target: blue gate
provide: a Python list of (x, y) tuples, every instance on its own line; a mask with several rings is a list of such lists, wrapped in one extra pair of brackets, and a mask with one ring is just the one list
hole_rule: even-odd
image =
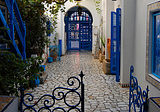
[(111, 73), (116, 74), (116, 12), (111, 12)]
[(148, 85), (145, 91), (144, 89), (143, 92), (141, 88), (138, 84), (138, 81), (136, 77), (133, 76), (134, 68), (132, 65), (130, 68), (130, 84), (129, 99), (129, 112), (132, 112), (130, 111), (134, 110), (134, 112), (138, 112), (136, 111), (143, 112), (147, 112), (148, 108), (148, 102), (147, 104), (148, 100), (148, 90), (149, 92)]
[[(42, 96), (37, 100), (34, 100), (34, 96), (30, 93), (25, 93), (24, 95), (24, 90), (21, 86), (20, 91), (21, 95), (20, 106), (20, 111), (22, 112), (26, 112), (24, 111), (30, 110), (35, 112), (39, 112), (44, 111), (46, 110), (50, 112), (54, 112), (56, 110), (66, 112), (68, 112), (72, 110), (77, 110), (79, 112), (84, 112), (84, 88), (83, 77), (84, 75), (82, 71), (81, 72), (79, 75), (81, 79), (79, 81), (79, 78), (75, 77), (74, 76), (69, 78), (67, 81), (68, 85), (72, 88), (60, 87), (56, 87), (52, 92), (52, 94), (46, 94)], [(71, 103), (67, 101), (69, 94), (76, 94), (78, 97), (78, 101), (76, 101), (76, 104), (69, 104)], [(61, 107), (56, 107), (56, 101), (60, 101), (60, 100), (62, 101), (63, 99), (64, 103), (63, 105), (66, 105), (69, 109)], [(80, 95), (79, 90), (80, 89), (81, 91), (81, 93)], [(81, 89), (79, 88), (81, 87)]]
[(116, 74), (116, 81), (119, 82), (120, 78), (119, 79), (120, 73), (120, 55), (121, 39), (121, 10), (122, 9), (118, 8), (117, 7), (116, 12), (111, 12), (111, 73)]
[(83, 11), (80, 17), (78, 14), (78, 12), (69, 11), (68, 14), (69, 15), (66, 19), (65, 22), (66, 20), (67, 26), (66, 24), (67, 38), (67, 50), (92, 50), (92, 18), (88, 13), (88, 12)]

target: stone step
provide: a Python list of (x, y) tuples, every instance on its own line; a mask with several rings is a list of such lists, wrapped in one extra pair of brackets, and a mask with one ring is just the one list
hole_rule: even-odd
[(160, 97), (151, 97), (150, 99), (149, 97), (149, 101), (148, 104), (149, 102), (148, 107), (148, 112), (153, 112), (154, 109), (154, 112), (160, 112)]

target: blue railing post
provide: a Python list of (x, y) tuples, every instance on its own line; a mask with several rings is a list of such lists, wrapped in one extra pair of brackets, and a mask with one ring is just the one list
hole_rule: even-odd
[(19, 108), (20, 112), (23, 112), (23, 102), (24, 98), (23, 100), (24, 90), (22, 86), (21, 85), (19, 89), (20, 91), (20, 107)]
[(81, 77), (81, 111), (84, 112), (84, 88), (83, 77), (84, 75), (82, 71), (80, 72), (82, 73), (78, 75)]
[(131, 97), (130, 99), (131, 95), (132, 85), (132, 74), (134, 71), (134, 67), (132, 65), (130, 68), (130, 87), (129, 100), (129, 112), (130, 112), (131, 108)]

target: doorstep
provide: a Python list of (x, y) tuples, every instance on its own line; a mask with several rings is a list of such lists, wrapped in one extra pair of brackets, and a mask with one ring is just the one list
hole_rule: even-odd
[(150, 98), (149, 98), (148, 111), (149, 112), (153, 112), (154, 109), (154, 112), (160, 112), (160, 97), (152, 97)]

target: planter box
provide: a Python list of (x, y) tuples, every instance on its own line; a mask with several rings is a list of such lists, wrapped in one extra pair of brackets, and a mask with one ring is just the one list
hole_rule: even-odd
[(105, 59), (103, 59), (102, 66), (102, 68), (105, 74), (109, 74), (110, 72), (110, 62), (109, 62)]
[(99, 56), (99, 61), (102, 62), (103, 60), (104, 58), (105, 60), (105, 55), (104, 55), (100, 53)]
[(18, 112), (18, 98), (13, 96), (0, 96), (0, 111), (3, 112)]
[(53, 57), (48, 57), (47, 61), (49, 62), (47, 63), (52, 63), (53, 61)]

